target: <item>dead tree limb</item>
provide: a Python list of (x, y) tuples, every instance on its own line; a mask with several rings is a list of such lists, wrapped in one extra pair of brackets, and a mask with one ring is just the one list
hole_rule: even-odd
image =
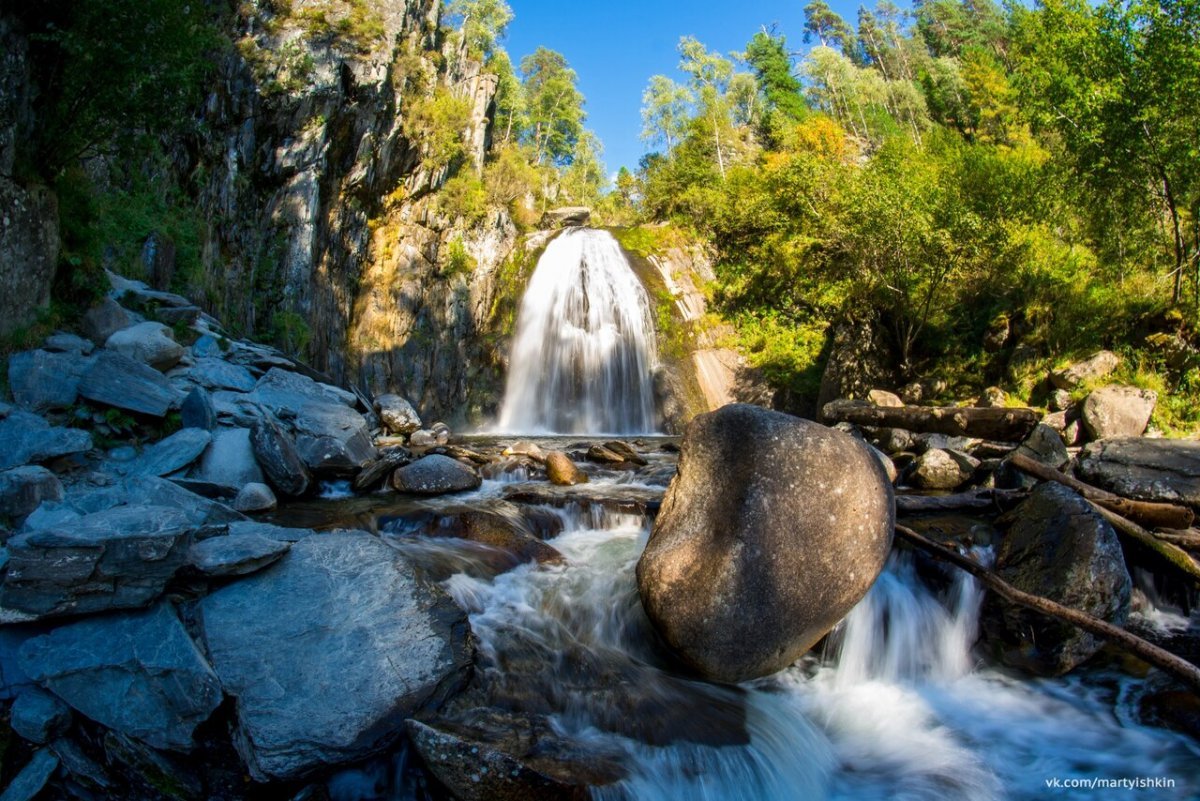
[(972, 574), (986, 587), (1009, 602), (1028, 608), (1077, 627), (1111, 642), (1148, 663), (1184, 682), (1200, 692), (1200, 668), (1181, 658), (1119, 627), (1088, 614), (1042, 597), (1019, 590), (1006, 582), (993, 572), (953, 550), (930, 540), (906, 527), (897, 525), (895, 529), (897, 536), (909, 543)]
[(1152, 528), (1187, 529), (1192, 525), (1194, 518), (1192, 510), (1174, 504), (1132, 500), (1095, 487), (1021, 454), (1015, 453), (1008, 458), (1010, 464), (1036, 478), (1056, 482), (1068, 487), (1087, 499), (1141, 525)]
[(1027, 491), (984, 488), (947, 495), (923, 495), (897, 494), (895, 498), (897, 514), (908, 515), (933, 514), (956, 511), (987, 510), (1007, 510), (1029, 495)]
[(1137, 524), (1091, 501), (1093, 507), (1122, 535), (1151, 550), (1175, 568), (1187, 575), (1195, 582), (1200, 584), (1200, 565), (1185, 551), (1178, 546), (1160, 539)]
[(937, 433), (1009, 442), (1019, 442), (1024, 440), (1041, 418), (1033, 409), (1017, 408), (959, 407), (924, 407), (918, 406), (884, 407), (851, 404), (839, 400), (824, 406), (823, 415), (829, 423), (844, 422), (865, 426), (899, 428), (917, 432)]

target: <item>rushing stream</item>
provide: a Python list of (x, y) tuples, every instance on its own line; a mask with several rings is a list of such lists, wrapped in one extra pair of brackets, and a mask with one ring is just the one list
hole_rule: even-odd
[[(649, 533), (650, 517), (587, 504), (538, 508), (561, 517), (563, 532), (548, 542), (566, 557), (565, 565), (524, 565), (496, 575), (476, 547), (458, 540), (431, 540), (405, 535), (403, 525), (387, 524), (380, 530), (396, 547), (455, 565), (442, 584), (469, 613), (491, 699), (508, 708), (548, 715), (556, 734), (576, 744), (581, 752), (622, 766), (624, 779), (592, 790), (595, 799), (672, 800), (896, 799), (1191, 798), (1200, 793), (1199, 748), (1184, 736), (1134, 721), (1138, 680), (1099, 669), (1086, 669), (1066, 679), (1036, 680), (982, 667), (973, 652), (982, 592), (967, 574), (958, 574), (938, 593), (921, 580), (909, 553), (896, 552), (868, 595), (826, 641), (823, 648), (776, 676), (732, 688), (691, 679), (658, 644), (638, 601), (633, 570)], [(374, 794), (367, 774), (339, 776), (331, 786), (338, 799), (425, 798), (410, 780), (395, 780), (387, 793)], [(613, 499), (663, 491), (660, 482), (593, 468), (589, 492)], [(456, 503), (496, 509), (505, 490), (525, 486), (519, 472), (503, 474)], [(1050, 786), (1094, 779), (1171, 779), (1175, 786), (1101, 790)]]

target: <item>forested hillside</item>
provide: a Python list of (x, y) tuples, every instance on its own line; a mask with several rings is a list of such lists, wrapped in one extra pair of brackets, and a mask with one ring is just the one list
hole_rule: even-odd
[(853, 321), (884, 351), (894, 387), (921, 378), (944, 397), (961, 399), (997, 383), (1027, 401), (1049, 364), (1109, 346), (1126, 354), (1124, 380), (1166, 392), (1157, 416), (1160, 426), (1190, 428), (1199, 420), (1200, 364), (1195, 348), (1200, 292), (1200, 5), (1193, 0), (1150, 2), (1059, 0), (1003, 10), (987, 0), (919, 0), (910, 12), (885, 1), (847, 21), (818, 0), (806, 5), (804, 31), (762, 30), (741, 52), (722, 56), (689, 36), (679, 40), (679, 76), (653, 76), (644, 95), (644, 137), (653, 148), (637, 175), (621, 174), (617, 192), (638, 202), (645, 219), (674, 222), (711, 241), (717, 254), (716, 301), (737, 324), (740, 344), (797, 408), (813, 402), (832, 335)]

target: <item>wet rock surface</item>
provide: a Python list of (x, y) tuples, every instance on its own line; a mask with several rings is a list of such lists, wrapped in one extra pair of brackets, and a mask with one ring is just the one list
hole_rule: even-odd
[(432, 454), (396, 470), (392, 477), (392, 484), (398, 491), (422, 495), (438, 495), (461, 492), (478, 488), (481, 483), (481, 479), (475, 470), (459, 461), (444, 455)]
[(1078, 456), (1078, 475), (1084, 480), (1123, 496), (1144, 500), (1182, 503), (1200, 510), (1200, 441), (1125, 437), (1089, 443)]

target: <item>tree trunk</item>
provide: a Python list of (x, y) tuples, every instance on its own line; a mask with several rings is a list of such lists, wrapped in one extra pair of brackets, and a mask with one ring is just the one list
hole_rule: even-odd
[(880, 407), (865, 405), (853, 405), (835, 401), (825, 406), (821, 413), (828, 422), (846, 422), (858, 425), (897, 428), (913, 431), (972, 437), (1009, 442), (1022, 442), (1041, 418), (1033, 409), (1021, 408), (948, 407)]

